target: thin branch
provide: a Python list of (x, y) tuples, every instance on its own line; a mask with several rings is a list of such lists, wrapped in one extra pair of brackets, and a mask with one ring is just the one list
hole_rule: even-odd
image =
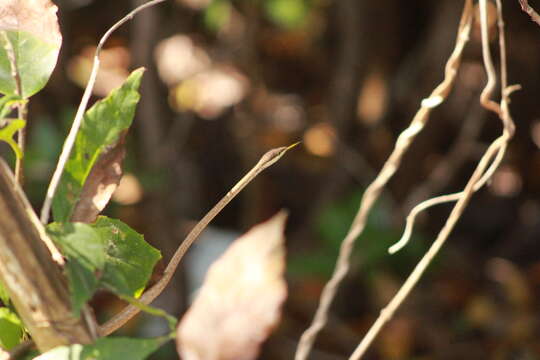
[(500, 105), (494, 101), (490, 99), (497, 82), (497, 75), (493, 63), (489, 46), (489, 37), (487, 23), (487, 10), (485, 7), (485, 1), (483, 0), (479, 2), (481, 28), (482, 46), (482, 52), (485, 70), (487, 77), (487, 82), (480, 96), (480, 102), (486, 109), (490, 110), (501, 117), (501, 112)]
[[(157, 283), (145, 291), (137, 301), (148, 306), (164, 290), (172, 278), (181, 260), (189, 248), (208, 225), (225, 207), (247, 185), (264, 170), (276, 162), (289, 150), (299, 144), (296, 143), (290, 146), (273, 149), (264, 154), (256, 165), (239, 181), (232, 188), (195, 226), (180, 245), (166, 267), (163, 275)], [(140, 312), (140, 308), (130, 304), (128, 305), (119, 313), (100, 327), (99, 332), (99, 336), (105, 336), (113, 332), (122, 326), (134, 316)]]
[[(460, 192), (431, 198), (420, 203), (413, 208), (407, 217), (406, 224), (403, 234), (399, 241), (392, 245), (388, 250), (390, 254), (394, 254), (406, 246), (411, 237), (414, 224), (417, 216), (423, 211), (431, 207), (445, 203), (458, 201), (464, 195), (464, 191)], [(504, 151), (497, 151), (495, 158), (489, 167), (478, 181), (473, 187), (473, 192), (477, 191), (485, 185), (499, 166), (504, 156)]]
[(390, 179), (398, 169), (402, 158), (416, 137), (422, 130), (427, 122), (431, 110), (442, 103), (449, 93), (456, 77), (464, 47), (468, 40), (471, 27), (472, 11), (472, 1), (466, 0), (460, 23), (455, 47), (445, 66), (445, 79), (433, 91), (429, 98), (423, 100), (420, 108), (411, 122), (410, 126), (401, 133), (396, 142), (394, 149), (376, 178), (367, 188), (362, 198), (359, 210), (348, 233), (342, 243), (335, 268), (331, 278), (322, 291), (320, 302), (313, 320), (309, 328), (303, 333), (295, 356), (295, 360), (305, 360), (310, 352), (316, 337), (327, 321), (329, 308), (335, 296), (339, 285), (347, 273), (350, 266), (350, 259), (356, 238), (364, 231), (369, 212)]
[[(420, 261), (394, 297), (382, 311), (379, 316), (350, 358), (354, 360), (360, 359), (365, 353), (381, 329), (390, 319), (418, 282), (427, 268), (446, 241), (455, 225), (463, 213), (475, 190), (476, 185), (486, 179), (486, 173), (492, 173), (496, 168), (488, 166), (494, 157), (494, 163), (498, 163), (506, 151), (509, 141), (513, 135), (514, 125), (507, 104), (509, 95), (515, 87), (502, 88), (501, 106), (489, 99), (495, 83), (496, 77), (489, 50), (489, 43), (487, 27), (487, 9), (486, 0), (479, 0), (484, 65), (488, 78), (486, 85), (480, 97), (481, 104), (488, 109), (498, 113), (504, 127), (502, 135), (492, 142), (481, 159), (444, 225), (433, 244)], [(499, 36), (504, 38), (504, 30), (500, 0), (497, 0), (498, 12), (500, 18)], [(501, 76), (506, 83), (506, 60), (501, 67)], [(503, 40), (500, 50), (502, 56), (506, 57)]]
[(477, 144), (475, 140), (482, 129), (487, 117), (485, 109), (479, 105), (475, 104), (466, 117), (455, 141), (443, 160), (435, 167), (427, 179), (414, 190), (411, 193), (404, 202), (404, 209), (408, 210), (423, 200), (445, 188), (451, 180), (453, 176), (463, 165), (468, 160)]
[(540, 27), (540, 15), (529, 5), (528, 0), (519, 0), (522, 10), (528, 14), (534, 22), (538, 24)]
[[(22, 84), (20, 74), (17, 68), (17, 57), (13, 48), (13, 45), (5, 33), (2, 33), (6, 44), (5, 48), (10, 67), (11, 75), (15, 83), (15, 93), (20, 97), (22, 97)], [(20, 148), (21, 156), (17, 156), (15, 166), (15, 179), (22, 187), (24, 180), (24, 170), (23, 172), (25, 142), (26, 132), (26, 125), (17, 131), (17, 140), (19, 148)], [(27, 114), (27, 101), (19, 102), (17, 106), (17, 115), (18, 119), (26, 120)]]
[(64, 144), (57, 166), (50, 182), (42, 209), (40, 218), (42, 223), (46, 224), (48, 221), (53, 198), (59, 183), (66, 163), (69, 158), (72, 149), (79, 129), (81, 125), (88, 103), (92, 93), (99, 69), (100, 64), (99, 55), (106, 41), (113, 32), (125, 23), (130, 20), (139, 12), (147, 8), (166, 1), (167, 0), (152, 0), (136, 8), (111, 27), (103, 36), (99, 42), (95, 52), (91, 74), (86, 87), (69, 133)]
[[(509, 118), (509, 111), (508, 107), (509, 99), (509, 95), (514, 91), (520, 88), (520, 85), (507, 86), (507, 75), (506, 46), (504, 32), (504, 23), (502, 15), (502, 5), (499, 0), (496, 0), (497, 5), (499, 36), (501, 84), (501, 105), (497, 104), (489, 100), (493, 87), (495, 75), (494, 69), (489, 51), (489, 46), (483, 45), (484, 58), (486, 62), (486, 67), (488, 74), (488, 83), (482, 93), (483, 99), (481, 101), (484, 107), (497, 113), (503, 122), (504, 129), (510, 137), (513, 135), (515, 128), (513, 121)], [(395, 244), (389, 248), (389, 253), (393, 254), (405, 246), (410, 238), (415, 220), (419, 213), (433, 206), (444, 203), (456, 201), (464, 194), (461, 192), (429, 199), (415, 206), (408, 215), (405, 230), (400, 240)], [(499, 166), (504, 156), (506, 150), (506, 146), (502, 146), (492, 164), (479, 181), (474, 186), (473, 191), (476, 192), (485, 185)], [(484, 36), (487, 36), (487, 32)]]
[(91, 343), (94, 339), (88, 330), (88, 325), (84, 319), (73, 316), (69, 299), (69, 293), (64, 277), (46, 245), (50, 241), (42, 225), (8, 166), (4, 162), (0, 161), (0, 226), (0, 280), (10, 295), (10, 299), (40, 351), (46, 351), (57, 346), (66, 345), (70, 343)]
[[(27, 124), (18, 131), (17, 139), (18, 145), (23, 155), (22, 157), (17, 157), (15, 167), (15, 177), (18, 183), (22, 186), (24, 182), (24, 157), (26, 138), (26, 132)], [(27, 103), (26, 101), (17, 105), (17, 118), (27, 121)], [(17, 82), (19, 85), (20, 81)]]
[(382, 328), (392, 317), (395, 312), (417, 283), (425, 271), (446, 240), (468, 203), (473, 193), (473, 186), (480, 177), (489, 163), (489, 159), (499, 151), (501, 144), (506, 141), (506, 138), (501, 137), (490, 146), (463, 191), (463, 195), (456, 204), (449, 216), (449, 218), (432, 245), (407, 279), (398, 292), (390, 302), (381, 312), (379, 316), (360, 343), (350, 358), (352, 360), (357, 360), (362, 357)]

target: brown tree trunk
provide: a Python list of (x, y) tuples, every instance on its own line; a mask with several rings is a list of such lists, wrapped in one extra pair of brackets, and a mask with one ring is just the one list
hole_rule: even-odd
[(52, 244), (48, 238), (44, 229), (13, 176), (8, 166), (0, 158), (0, 280), (6, 288), (17, 311), (31, 335), (39, 350), (43, 352), (58, 346), (79, 343), (89, 343), (93, 340), (85, 321), (72, 316), (69, 294), (64, 277), (57, 263), (55, 263), (46, 244)]

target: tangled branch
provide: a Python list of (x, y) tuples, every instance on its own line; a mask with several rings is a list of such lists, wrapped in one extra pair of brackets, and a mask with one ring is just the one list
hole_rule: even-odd
[[(503, 127), (503, 133), (492, 142), (482, 157), (462, 192), (431, 199), (417, 206), (417, 212), (439, 203), (451, 201), (457, 201), (446, 222), (432, 245), (416, 266), (403, 285), (385, 308), (381, 312), (379, 316), (353, 353), (350, 359), (357, 360), (363, 356), (381, 329), (392, 317), (395, 312), (407, 297), (418, 282), (425, 271), (446, 241), (455, 225), (463, 213), (474, 192), (484, 185), (497, 168), (505, 153), (509, 142), (513, 136), (515, 127), (508, 108), (509, 98), (510, 93), (518, 88), (517, 86), (507, 86), (506, 47), (504, 35), (504, 24), (502, 16), (502, 6), (500, 0), (496, 0), (499, 32), (499, 46), (501, 62), (501, 99), (499, 104), (490, 99), (496, 83), (496, 74), (491, 57), (489, 46), (487, 19), (487, 5), (486, 0), (479, 0), (482, 43), (482, 49), (484, 64), (488, 80), (485, 87), (480, 96), (480, 103), (487, 109), (496, 113), (502, 121)], [(470, 4), (470, 0), (465, 1)]]

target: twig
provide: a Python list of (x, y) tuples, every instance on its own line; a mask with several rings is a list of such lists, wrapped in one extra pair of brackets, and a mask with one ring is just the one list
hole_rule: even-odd
[[(189, 248), (207, 226), (236, 195), (242, 191), (242, 189), (264, 170), (276, 162), (289, 150), (299, 143), (296, 143), (290, 146), (273, 149), (264, 154), (256, 165), (239, 181), (234, 186), (195, 226), (180, 245), (167, 265), (164, 271), (163, 275), (157, 283), (143, 293), (138, 302), (147, 305), (151, 303), (166, 288), (181, 260)], [(100, 327), (99, 332), (99, 336), (106, 336), (122, 326), (134, 316), (140, 312), (140, 308), (133, 305), (127, 305), (123, 310)]]
[(10, 299), (40, 351), (46, 351), (57, 346), (65, 345), (71, 342), (85, 344), (93, 341), (84, 319), (78, 318), (72, 315), (68, 289), (65, 283), (65, 279), (46, 245), (49, 241), (43, 226), (32, 209), (26, 197), (5, 162), (0, 161), (0, 229), (0, 280), (10, 295)]
[(445, 188), (448, 184), (454, 175), (470, 157), (471, 152), (474, 150), (476, 143), (476, 138), (482, 129), (487, 116), (484, 108), (476, 104), (476, 100), (472, 110), (470, 110), (463, 123), (456, 140), (444, 158), (433, 170), (427, 179), (413, 191), (411, 193), (404, 202), (404, 210), (409, 211), (414, 205)]
[(381, 329), (392, 317), (394, 313), (409, 294), (444, 243), (456, 223), (459, 219), (473, 192), (473, 186), (489, 163), (489, 159), (499, 150), (504, 138), (501, 137), (490, 146), (463, 191), (463, 195), (456, 204), (449, 216), (445, 225), (430, 248), (423, 257), (395, 296), (385, 308), (381, 312), (379, 316), (360, 343), (350, 358), (352, 360), (357, 360), (361, 358)]
[[(5, 33), (2, 33), (6, 44), (6, 52), (9, 62), (11, 74), (15, 83), (15, 93), (20, 97), (22, 97), (22, 84), (20, 74), (17, 68), (17, 57), (12, 44)], [(17, 156), (15, 166), (15, 179), (22, 187), (24, 179), (23, 159), (24, 155), (26, 129), (26, 125), (17, 131), (17, 140), (19, 148), (20, 148), (21, 156)], [(26, 121), (27, 113), (27, 101), (19, 102), (17, 106), (17, 116), (18, 118)]]
[(359, 210), (348, 233), (342, 243), (335, 268), (331, 278), (322, 291), (320, 302), (313, 320), (310, 326), (303, 334), (300, 340), (295, 359), (300, 360), (306, 359), (312, 346), (316, 336), (325, 324), (327, 320), (329, 308), (336, 293), (338, 286), (347, 273), (350, 266), (350, 259), (356, 238), (363, 232), (369, 212), (385, 186), (397, 170), (403, 156), (409, 148), (415, 138), (422, 130), (427, 122), (431, 110), (442, 103), (449, 93), (455, 80), (464, 46), (468, 40), (471, 26), (472, 12), (471, 0), (466, 0), (457, 36), (455, 47), (445, 66), (445, 79), (433, 91), (429, 98), (423, 100), (420, 108), (411, 122), (410, 126), (401, 133), (396, 142), (394, 149), (376, 178), (367, 188), (362, 198)]
[[(18, 138), (17, 136), (18, 145), (23, 155), (22, 157), (17, 157), (15, 167), (15, 177), (17, 182), (22, 186), (24, 182), (24, 157), (26, 138), (26, 130), (27, 124), (18, 131)], [(27, 117), (27, 103), (25, 100), (24, 102), (17, 104), (17, 118), (22, 119), (26, 121)], [(16, 82), (18, 87), (20, 86), (20, 80)]]
[(528, 0), (519, 0), (522, 10), (528, 14), (534, 22), (540, 25), (540, 15), (529, 5)]
[[(389, 254), (394, 254), (406, 246), (412, 234), (413, 227), (418, 214), (427, 209), (436, 205), (445, 203), (458, 201), (464, 195), (464, 191), (460, 192), (431, 198), (420, 203), (413, 208), (407, 217), (406, 224), (403, 234), (399, 241), (392, 245), (388, 250)], [(504, 151), (498, 151), (493, 161), (490, 166), (476, 183), (473, 187), (473, 192), (477, 191), (485, 185), (499, 166), (504, 156)]]
[[(502, 6), (499, 0), (497, 0), (497, 5), (499, 36), (501, 84), (501, 105), (497, 104), (489, 99), (495, 83), (495, 74), (489, 51), (489, 46), (483, 45), (484, 59), (486, 59), (486, 67), (488, 75), (488, 83), (482, 93), (481, 101), (484, 107), (497, 113), (503, 122), (503, 126), (510, 137), (513, 136), (515, 126), (512, 120), (508, 118), (509, 113), (508, 106), (510, 93), (520, 88), (519, 85), (507, 86), (506, 57), (506, 48), (504, 32), (504, 22), (502, 16)], [(429, 199), (415, 206), (408, 215), (405, 230), (400, 240), (395, 244), (389, 248), (389, 253), (393, 254), (405, 246), (410, 238), (415, 220), (418, 214), (428, 208), (439, 204), (456, 201), (464, 194), (461, 192)], [(505, 144), (499, 151), (495, 159), (489, 168), (475, 185), (473, 191), (475, 192), (484, 186), (498, 168), (506, 150)]]
[[(490, 54), (488, 41), (486, 0), (479, 0), (480, 11), (483, 57), (488, 80), (479, 100), (483, 106), (499, 114), (504, 126), (502, 135), (492, 142), (483, 156), (450, 214), (444, 226), (439, 233), (437, 238), (394, 297), (382, 311), (379, 316), (350, 358), (354, 360), (360, 359), (365, 353), (376, 336), (382, 328), (392, 317), (395, 312), (412, 290), (447, 239), (452, 230), (459, 219), (473, 194), (478, 183), (482, 181), (487, 171), (489, 162), (495, 157), (495, 162), (504, 155), (509, 141), (512, 137), (514, 125), (507, 106), (509, 93), (515, 88), (511, 87), (503, 88), (502, 93), (501, 106), (489, 99), (495, 83), (495, 74)], [(502, 11), (500, 7), (500, 0), (497, 0), (499, 23), (499, 36), (504, 38), (504, 28), (502, 20)], [(506, 61), (501, 67), (501, 76), (506, 83)], [(501, 42), (501, 57), (506, 52), (504, 40)]]
[(40, 220), (45, 225), (48, 221), (53, 198), (59, 183), (66, 163), (69, 158), (72, 149), (79, 129), (81, 125), (99, 70), (100, 63), (99, 56), (103, 46), (111, 34), (122, 25), (133, 18), (137, 13), (147, 8), (158, 4), (167, 0), (152, 0), (136, 8), (111, 27), (103, 36), (99, 42), (95, 52), (91, 74), (86, 87), (69, 133), (64, 144), (61, 154), (47, 191), (46, 196), (41, 212)]

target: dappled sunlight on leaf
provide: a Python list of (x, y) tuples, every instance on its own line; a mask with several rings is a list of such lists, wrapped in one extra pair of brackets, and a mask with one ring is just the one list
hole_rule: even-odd
[(184, 360), (224, 360), (228, 359), (245, 360), (256, 358), (261, 344), (278, 322), (280, 317), (280, 308), (286, 297), (286, 283), (284, 279), (285, 259), (284, 239), (283, 232), (287, 214), (282, 211), (266, 222), (256, 226), (233, 243), (220, 259), (211, 266), (199, 294), (191, 307), (181, 321), (177, 333), (177, 349)]

